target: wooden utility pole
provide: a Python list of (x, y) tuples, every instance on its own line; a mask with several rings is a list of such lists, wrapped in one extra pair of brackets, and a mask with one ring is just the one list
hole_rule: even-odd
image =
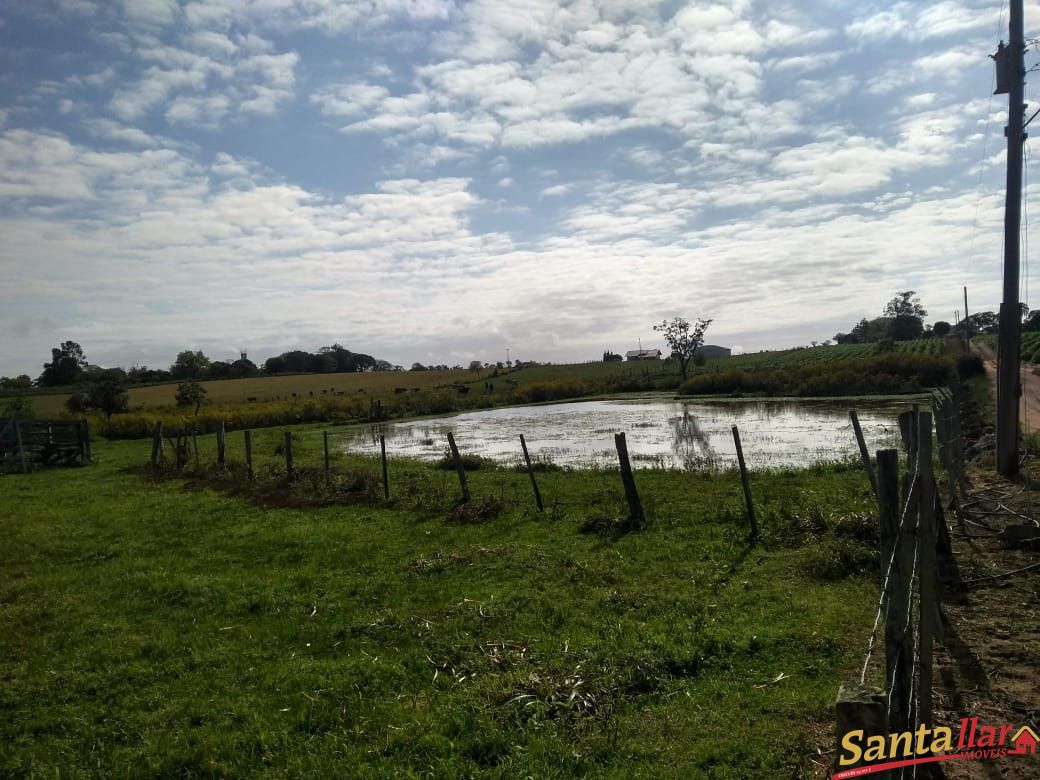
[(998, 352), (996, 463), (998, 473), (1007, 477), (1014, 476), (1018, 467), (1019, 400), (1019, 353), (1021, 320), (1019, 294), (1022, 175), (1024, 128), (1024, 25), (1023, 0), (1009, 0), (1009, 42), (1006, 47), (1001, 44), (993, 57), (997, 68), (997, 93), (1001, 93), (1005, 85), (1009, 100), (1008, 124), (1005, 130), (1007, 138), (1007, 163), (1004, 238), (1003, 298), (1000, 308)]
[(968, 316), (968, 308), (967, 287), (963, 286), (964, 302), (964, 342), (966, 351), (970, 351), (970, 334)]

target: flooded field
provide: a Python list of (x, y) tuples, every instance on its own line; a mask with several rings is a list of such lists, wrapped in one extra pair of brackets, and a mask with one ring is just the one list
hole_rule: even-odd
[[(447, 449), (446, 433), (453, 432), (461, 453), (483, 456), (509, 466), (522, 461), (519, 436), (524, 434), (532, 459), (573, 467), (617, 465), (613, 434), (625, 431), (633, 466), (685, 469), (727, 468), (737, 463), (730, 426), (738, 425), (748, 468), (796, 467), (855, 456), (858, 452), (848, 413), (848, 401), (769, 401), (684, 402), (672, 399), (651, 398), (568, 403), (496, 409), (426, 420), (380, 424), (345, 432), (341, 439), (345, 451), (372, 454), (379, 452), (379, 435), (386, 435), (388, 455), (434, 460), (443, 456)], [(856, 405), (868, 450), (895, 445), (898, 439), (897, 413), (910, 407), (906, 400)]]

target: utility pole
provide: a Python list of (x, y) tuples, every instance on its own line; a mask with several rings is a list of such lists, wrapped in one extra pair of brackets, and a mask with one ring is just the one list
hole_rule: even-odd
[(1019, 295), (1022, 176), (1024, 129), (1024, 25), (1023, 0), (1009, 0), (1009, 42), (1007, 46), (1000, 45), (994, 58), (997, 69), (997, 94), (1006, 85), (1009, 101), (1008, 124), (1005, 130), (1007, 141), (1007, 168), (1004, 237), (1003, 298), (1000, 308), (998, 347), (996, 458), (997, 472), (1006, 477), (1015, 476), (1018, 467), (1019, 409), (1019, 354), (1021, 321)]

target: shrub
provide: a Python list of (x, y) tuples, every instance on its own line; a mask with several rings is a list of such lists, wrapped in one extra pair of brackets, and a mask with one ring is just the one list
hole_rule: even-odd
[(880, 354), (837, 361), (808, 362), (792, 367), (765, 367), (747, 370), (734, 369), (696, 374), (680, 386), (679, 393), (683, 395), (749, 393), (767, 395), (828, 396), (916, 392), (944, 384), (952, 376), (951, 360), (940, 356), (901, 352), (885, 352)]
[(958, 358), (956, 364), (956, 368), (957, 374), (960, 379), (965, 380), (977, 376), (984, 376), (986, 372), (985, 366), (981, 358), (977, 355), (963, 355)]

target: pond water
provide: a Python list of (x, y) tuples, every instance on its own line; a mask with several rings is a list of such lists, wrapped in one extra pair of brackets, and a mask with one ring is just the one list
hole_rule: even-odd
[[(625, 431), (632, 466), (686, 469), (728, 468), (737, 462), (731, 427), (737, 424), (748, 468), (800, 467), (819, 462), (838, 460), (859, 454), (848, 412), (848, 401), (783, 401), (761, 400), (713, 402), (686, 402), (669, 398), (650, 398), (578, 402), (486, 410), (433, 419), (380, 424), (343, 431), (343, 447), (348, 452), (379, 454), (379, 435), (386, 435), (388, 455), (437, 460), (447, 452), (446, 434), (452, 431), (461, 453), (484, 456), (506, 466), (522, 462), (519, 436), (523, 433), (533, 460), (550, 461), (563, 467), (617, 466), (614, 433)], [(897, 413), (910, 408), (907, 400), (856, 405), (868, 450), (897, 445), (898, 437)]]

